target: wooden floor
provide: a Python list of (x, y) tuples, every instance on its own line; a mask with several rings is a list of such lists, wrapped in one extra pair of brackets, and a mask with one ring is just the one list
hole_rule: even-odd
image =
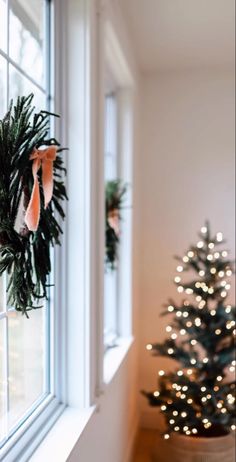
[(157, 441), (158, 435), (156, 430), (146, 430), (142, 429), (144, 430), (140, 430), (135, 447), (134, 452), (133, 462), (151, 462), (152, 460), (152, 456), (151, 456), (153, 449), (155, 446)]

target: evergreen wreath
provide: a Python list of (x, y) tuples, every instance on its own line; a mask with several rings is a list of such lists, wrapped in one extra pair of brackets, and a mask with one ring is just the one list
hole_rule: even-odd
[(124, 196), (127, 190), (127, 186), (122, 184), (121, 180), (117, 179), (117, 180), (108, 181), (106, 184), (106, 213), (105, 217), (106, 223), (106, 263), (107, 267), (111, 269), (115, 269), (116, 263), (118, 259), (118, 247), (120, 239), (119, 240), (120, 231), (119, 227), (119, 223), (121, 219), (121, 213), (122, 205), (124, 198)]
[[(6, 115), (0, 122), (0, 266), (0, 277), (6, 270), (8, 275), (7, 282), (8, 304), (28, 317), (27, 311), (42, 307), (42, 300), (47, 298), (48, 276), (51, 272), (50, 247), (60, 243), (59, 238), (62, 230), (54, 212), (64, 220), (65, 215), (60, 202), (67, 198), (63, 177), (66, 173), (61, 156), (57, 154), (63, 151), (56, 139), (48, 137), (50, 116), (57, 116), (46, 111), (35, 112), (35, 108), (32, 104), (33, 93), (26, 97), (18, 97), (16, 104), (11, 101), (10, 107)], [(29, 204), (38, 199), (39, 214), (35, 224), (29, 229), (26, 223), (26, 216)], [(46, 203), (45, 185), (50, 173), (55, 179), (51, 184), (51, 196)], [(48, 165), (49, 173), (44, 171), (43, 161), (40, 156), (55, 153), (54, 159), (49, 159)], [(39, 164), (34, 172), (34, 165)], [(29, 217), (27, 224), (31, 219), (29, 210)], [(22, 226), (18, 225), (21, 220)]]

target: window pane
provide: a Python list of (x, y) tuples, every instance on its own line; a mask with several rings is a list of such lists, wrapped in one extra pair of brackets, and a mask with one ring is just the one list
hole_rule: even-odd
[(4, 397), (4, 333), (5, 319), (1, 319), (3, 320), (0, 320), (0, 442), (3, 437), (4, 433), (4, 425), (5, 421), (4, 420), (4, 416), (5, 412), (4, 407), (5, 402)]
[(109, 340), (113, 339), (117, 332), (117, 271), (108, 271), (105, 273), (104, 288), (104, 327), (105, 343), (109, 343)]
[(4, 115), (6, 111), (6, 101), (7, 83), (7, 67), (6, 60), (2, 57), (0, 55), (0, 117), (1, 119)]
[(6, 0), (0, 0), (0, 48), (5, 52), (6, 52), (7, 38), (7, 15)]
[(40, 309), (29, 313), (30, 320), (20, 313), (15, 312), (9, 313), (9, 326), (8, 330), (9, 340), (9, 426), (10, 428), (17, 423), (18, 420), (22, 418), (25, 412), (47, 391), (45, 388), (46, 379), (45, 352), (45, 309)]
[(39, 83), (43, 86), (44, 78), (44, 52), (43, 54), (45, 35), (45, 14), (44, 16), (45, 1), (41, 0), (11, 0), (10, 21), (10, 56), (24, 71), (35, 79)]
[(46, 95), (42, 92), (25, 77), (12, 66), (10, 64), (9, 69), (9, 77), (10, 81), (9, 86), (9, 98), (16, 100), (18, 96), (26, 96), (31, 93), (33, 93), (35, 97), (34, 98), (34, 104), (37, 110), (46, 109)]

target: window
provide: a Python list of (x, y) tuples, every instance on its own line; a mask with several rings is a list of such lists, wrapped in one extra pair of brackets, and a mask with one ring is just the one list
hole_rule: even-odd
[[(104, 136), (105, 150), (104, 166), (105, 176), (105, 182), (112, 180), (116, 180), (118, 177), (118, 160), (117, 137), (117, 101), (115, 93), (106, 94), (105, 101), (105, 132)], [(113, 269), (106, 268), (104, 279), (104, 340), (105, 350), (110, 347), (114, 346), (118, 335), (118, 273), (118, 269)]]
[[(43, 308), (29, 313), (30, 320), (14, 310), (14, 307), (8, 306), (6, 293), (7, 277), (5, 276), (0, 279), (0, 459), (6, 448), (10, 443), (11, 439), (16, 433), (39, 408), (43, 409), (55, 393), (54, 386), (54, 369), (53, 346), (54, 342), (53, 333), (54, 327), (53, 301), (54, 297), (53, 290), (50, 290), (49, 301)], [(5, 113), (11, 98), (15, 99), (19, 96), (34, 93), (34, 103), (37, 109), (49, 109), (50, 93), (49, 85), (50, 17), (49, 1), (43, 0), (0, 0), (0, 118)]]

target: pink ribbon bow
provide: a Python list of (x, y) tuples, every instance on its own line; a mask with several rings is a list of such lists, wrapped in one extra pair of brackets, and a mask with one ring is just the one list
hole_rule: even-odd
[(33, 160), (32, 167), (32, 172), (34, 180), (34, 183), (29, 204), (28, 205), (25, 215), (25, 222), (27, 226), (30, 231), (36, 231), (38, 227), (40, 216), (40, 194), (38, 176), (38, 172), (41, 166), (42, 168), (42, 184), (44, 196), (44, 205), (46, 209), (52, 197), (53, 191), (53, 163), (56, 158), (57, 151), (57, 147), (53, 145), (43, 149), (34, 149), (30, 157), (30, 160)]

